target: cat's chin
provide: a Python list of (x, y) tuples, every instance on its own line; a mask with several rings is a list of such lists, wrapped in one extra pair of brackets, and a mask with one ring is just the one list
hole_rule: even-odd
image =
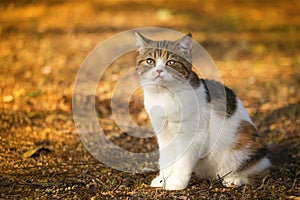
[(157, 76), (153, 78), (153, 81), (162, 81), (163, 79), (163, 77), (161, 76)]
[(158, 76), (151, 78), (145, 81), (151, 84), (165, 85), (168, 81), (166, 81), (164, 77)]
[(164, 84), (168, 82), (164, 77), (158, 76), (159, 77), (155, 77), (153, 80), (153, 82), (160, 84)]
[(167, 75), (165, 76), (157, 76), (152, 79), (152, 81), (156, 83), (169, 85), (170, 84), (177, 84), (175, 83), (174, 82), (174, 78), (171, 76), (167, 76)]
[(166, 80), (162, 78), (158, 78), (160, 79), (155, 79), (153, 82), (153, 84), (157, 85), (155, 86), (160, 86), (164, 88), (173, 88), (176, 83), (174, 83), (171, 81)]

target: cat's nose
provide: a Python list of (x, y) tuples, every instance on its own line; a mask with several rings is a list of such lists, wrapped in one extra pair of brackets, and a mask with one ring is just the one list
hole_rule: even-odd
[(155, 71), (159, 74), (163, 72), (163, 70), (159, 69)]

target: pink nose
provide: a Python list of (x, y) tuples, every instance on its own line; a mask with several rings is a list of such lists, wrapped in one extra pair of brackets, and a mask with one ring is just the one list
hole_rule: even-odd
[(164, 71), (162, 70), (156, 70), (158, 74), (162, 73)]

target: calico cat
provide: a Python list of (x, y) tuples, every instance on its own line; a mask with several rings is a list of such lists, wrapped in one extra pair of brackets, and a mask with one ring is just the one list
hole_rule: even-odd
[(246, 112), (241, 101), (237, 98), (232, 90), (215, 81), (200, 79), (192, 69), (192, 49), (193, 41), (190, 33), (175, 41), (157, 41), (151, 40), (136, 32), (136, 41), (138, 48), (138, 53), (136, 61), (136, 72), (144, 92), (144, 106), (150, 118), (152, 126), (156, 134), (160, 154), (159, 161), (160, 174), (151, 182), (151, 187), (162, 187), (168, 190), (180, 190), (186, 188), (193, 172), (199, 178), (223, 178), (224, 186), (239, 186), (249, 183), (249, 176), (268, 168), (271, 164), (267, 155), (268, 149), (258, 134), (255, 126)]

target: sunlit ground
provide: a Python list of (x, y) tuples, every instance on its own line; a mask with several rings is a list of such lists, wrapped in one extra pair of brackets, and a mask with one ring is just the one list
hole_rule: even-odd
[[(202, 2), (194, 1), (88, 1), (31, 1), (21, 0), (12, 2), (4, 0), (0, 6), (0, 160), (0, 197), (10, 199), (40, 198), (97, 199), (113, 197), (127, 199), (171, 198), (188, 199), (210, 198), (239, 199), (272, 199), (300, 197), (299, 169), (300, 151), (299, 87), (300, 83), (300, 36), (300, 1), (295, 0), (285, 1), (222, 1), (218, 0)], [(237, 188), (224, 188), (220, 183), (207, 180), (192, 180), (187, 190), (175, 192), (152, 189), (147, 186), (156, 173), (137, 175), (124, 173), (104, 166), (91, 156), (80, 141), (73, 123), (72, 112), (72, 91), (76, 74), (83, 60), (95, 46), (113, 35), (122, 31), (148, 26), (163, 27), (177, 30), (183, 33), (192, 32), (194, 39), (202, 45), (216, 62), (224, 83), (235, 91), (243, 102), (250, 115), (268, 144), (279, 146), (276, 158), (282, 161), (267, 174), (258, 177), (256, 185)], [(96, 105), (100, 123), (114, 143), (134, 152), (146, 152), (157, 148), (154, 138), (144, 140), (130, 137), (119, 130), (110, 116), (110, 97), (116, 83), (124, 71), (122, 62), (132, 62), (132, 57), (126, 57), (111, 64), (111, 69), (99, 83)], [(130, 103), (132, 118), (136, 123), (145, 124), (149, 123), (143, 111), (142, 103), (137, 93)]]

